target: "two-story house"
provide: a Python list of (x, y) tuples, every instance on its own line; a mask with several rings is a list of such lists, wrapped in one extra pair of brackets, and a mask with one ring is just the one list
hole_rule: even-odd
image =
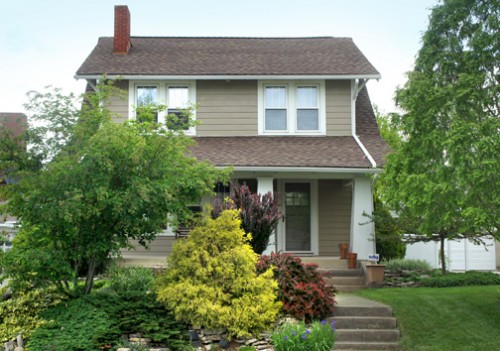
[[(380, 136), (366, 86), (368, 79), (379, 79), (380, 75), (350, 38), (317, 37), (299, 38), (173, 37), (136, 37), (130, 35), (130, 14), (127, 6), (115, 6), (115, 37), (102, 37), (76, 73), (76, 79), (85, 79), (91, 88), (104, 73), (110, 78), (121, 78), (117, 85), (127, 92), (125, 100), (116, 98), (110, 101), (109, 108), (118, 115), (117, 122), (134, 117), (134, 108), (147, 101), (165, 103), (171, 112), (192, 102), (198, 106), (195, 117), (200, 124), (188, 132), (198, 143), (193, 150), (195, 156), (221, 167), (232, 166), (234, 179), (245, 182), (259, 193), (273, 191), (277, 194), (284, 217), (271, 241), (269, 251), (289, 252), (302, 256), (339, 257), (338, 244), (346, 242), (361, 260), (374, 252), (373, 227), (363, 213), (371, 213), (373, 208), (372, 189), (373, 176), (381, 171), (387, 146)], [(124, 256), (164, 260), (175, 238), (167, 233), (158, 237), (151, 245), (151, 251), (141, 250)]]

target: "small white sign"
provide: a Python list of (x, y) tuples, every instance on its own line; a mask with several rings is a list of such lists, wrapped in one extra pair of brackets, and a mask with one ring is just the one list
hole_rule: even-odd
[(378, 254), (372, 254), (368, 256), (368, 259), (374, 261), (378, 262), (380, 259), (380, 255)]

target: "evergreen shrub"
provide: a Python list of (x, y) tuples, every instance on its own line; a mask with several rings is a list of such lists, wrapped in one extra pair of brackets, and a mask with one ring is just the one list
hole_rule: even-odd
[(277, 283), (273, 278), (273, 273), (270, 269), (257, 276), (256, 267), (258, 257), (248, 243), (249, 238), (240, 227), (239, 213), (235, 210), (226, 210), (216, 219), (207, 218), (202, 224), (191, 231), (188, 238), (176, 242), (168, 259), (166, 273), (159, 283), (158, 297), (174, 314), (177, 319), (191, 324), (213, 329), (226, 329), (231, 337), (244, 337), (254, 335), (267, 329), (275, 320), (282, 304), (276, 300)]

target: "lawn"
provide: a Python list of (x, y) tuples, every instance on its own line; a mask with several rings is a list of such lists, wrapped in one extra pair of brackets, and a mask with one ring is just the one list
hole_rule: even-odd
[(405, 351), (452, 351), (500, 350), (500, 285), (494, 286), (482, 286), (443, 288), (372, 289), (359, 292), (359, 295), (385, 303), (392, 306), (402, 334), (401, 343)]

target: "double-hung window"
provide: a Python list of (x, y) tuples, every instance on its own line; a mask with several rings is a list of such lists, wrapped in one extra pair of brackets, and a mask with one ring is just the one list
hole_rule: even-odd
[[(189, 130), (188, 122), (188, 118), (183, 111), (189, 106), (189, 86), (174, 85), (176, 86), (167, 86), (167, 103), (168, 107), (167, 111), (167, 115), (175, 115), (174, 120), (169, 123), (175, 124), (175, 126), (184, 130)], [(167, 122), (168, 127), (169, 122)]]
[(287, 86), (265, 86), (265, 130), (274, 131), (286, 131), (288, 127), (287, 118)]
[[(155, 114), (154, 119), (159, 123), (173, 126), (183, 129), (187, 135), (195, 135), (195, 127), (189, 128), (187, 121), (187, 116), (183, 112), (196, 104), (196, 81), (192, 80), (184, 80), (182, 81), (130, 81), (129, 90), (129, 115), (137, 117), (137, 112), (142, 106), (154, 105), (158, 104), (167, 106), (167, 110)], [(168, 115), (174, 115), (173, 118), (167, 118)], [(194, 109), (191, 113), (195, 114)]]
[(296, 106), (297, 130), (302, 131), (319, 131), (319, 101), (318, 86), (297, 86), (296, 91)]
[[(137, 108), (141, 109), (140, 108), (148, 106), (156, 105), (158, 102), (158, 86), (152, 85), (136, 85), (136, 92)], [(155, 121), (158, 122), (158, 116), (156, 113), (155, 117)]]
[(282, 135), (288, 135), (292, 134), (297, 135), (324, 135), (326, 130), (325, 113), (325, 97), (324, 82), (288, 82), (281, 84), (261, 82), (259, 85), (259, 101), (261, 108), (259, 108), (259, 134)]

